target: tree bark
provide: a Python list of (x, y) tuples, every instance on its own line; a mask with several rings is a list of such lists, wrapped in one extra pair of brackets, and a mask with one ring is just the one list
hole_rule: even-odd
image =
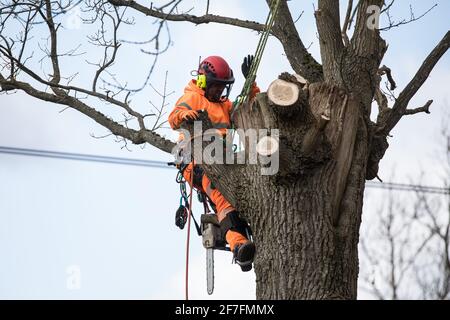
[[(277, 107), (265, 93), (259, 95), (254, 103), (238, 110), (235, 119), (239, 127), (259, 127), (280, 128), (280, 140), (294, 151), (287, 168), (283, 168), (274, 176), (261, 176), (257, 166), (248, 167), (240, 181), (245, 181), (246, 189), (240, 190), (237, 200), (238, 208), (249, 220), (255, 232), (254, 240), (257, 246), (257, 255), (255, 266), (258, 299), (355, 299), (358, 270), (357, 247), (368, 153), (368, 134), (364, 119), (359, 109), (359, 101), (342, 88), (324, 83), (315, 83), (310, 86), (307, 99), (295, 116), (286, 117), (284, 112), (278, 112)], [(305, 151), (304, 144), (309, 146)]]

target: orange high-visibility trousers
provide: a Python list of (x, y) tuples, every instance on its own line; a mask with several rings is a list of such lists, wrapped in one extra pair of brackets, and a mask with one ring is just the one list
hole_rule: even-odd
[[(221, 222), (225, 218), (228, 213), (235, 211), (235, 209), (225, 198), (220, 192), (220, 191), (213, 187), (209, 178), (203, 173), (202, 175), (201, 188), (200, 185), (195, 185), (195, 187), (200, 189), (200, 191), (207, 193), (206, 194), (215, 205), (216, 207), (218, 221)], [(238, 244), (244, 243), (249, 240), (243, 235), (233, 230), (229, 230), (226, 234), (226, 239), (230, 246), (231, 251), (233, 251), (235, 246)], [(194, 167), (192, 162), (183, 170), (183, 176), (188, 183), (191, 184), (191, 181)]]

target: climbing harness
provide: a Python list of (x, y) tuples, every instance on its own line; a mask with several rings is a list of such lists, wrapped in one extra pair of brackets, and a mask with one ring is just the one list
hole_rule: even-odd
[[(190, 235), (190, 220), (193, 219), (197, 230), (198, 235), (202, 237), (202, 243), (206, 251), (206, 264), (207, 286), (207, 291), (210, 296), (213, 292), (214, 288), (214, 250), (231, 251), (226, 242), (225, 237), (228, 230), (234, 230), (246, 235), (247, 239), (252, 240), (252, 234), (251, 229), (247, 222), (241, 219), (236, 212), (228, 213), (220, 224), (216, 214), (217, 212), (214, 204), (208, 196), (202, 189), (198, 182), (203, 175), (203, 171), (192, 162), (192, 171), (190, 179), (190, 192), (188, 197), (186, 189), (186, 181), (183, 176), (183, 172), (188, 165), (184, 165), (178, 166), (179, 170), (176, 180), (180, 185), (180, 205), (176, 213), (175, 223), (181, 230), (187, 224), (186, 267), (185, 292), (187, 301), (188, 298), (189, 251)], [(196, 188), (198, 201), (203, 204), (204, 212), (200, 218), (200, 226), (197, 222), (192, 212), (193, 188)], [(238, 263), (233, 257), (233, 263)], [(209, 208), (208, 201), (211, 206), (212, 210)], [(197, 174), (201, 177), (196, 177)]]
[(176, 178), (176, 182), (180, 184), (180, 203), (175, 215), (175, 225), (182, 230), (187, 222), (189, 215), (192, 215), (198, 234), (201, 235), (200, 231), (200, 227), (194, 216), (192, 214), (191, 207), (189, 202), (189, 198), (187, 194), (186, 187), (186, 181), (182, 174), (186, 166), (183, 167), (178, 173)]

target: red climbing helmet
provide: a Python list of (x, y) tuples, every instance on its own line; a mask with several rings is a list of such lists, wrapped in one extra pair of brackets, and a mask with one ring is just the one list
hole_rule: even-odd
[(230, 84), (234, 83), (233, 71), (228, 64), (222, 57), (218, 56), (209, 56), (202, 61), (199, 66), (198, 71), (198, 75), (203, 74), (207, 76), (208, 80), (225, 84)]
[[(205, 90), (205, 95), (209, 100), (217, 102), (223, 101), (227, 99), (231, 90), (232, 85), (235, 81), (232, 70), (227, 63), (222, 57), (218, 56), (209, 56), (203, 60), (200, 64), (198, 69), (197, 84), (199, 87)], [(211, 96), (209, 90), (214, 84), (219, 85), (223, 85), (226, 90), (226, 94), (217, 96)]]

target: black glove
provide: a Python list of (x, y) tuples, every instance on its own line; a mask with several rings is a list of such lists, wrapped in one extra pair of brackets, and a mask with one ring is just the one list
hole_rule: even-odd
[(246, 79), (248, 77), (252, 63), (254, 59), (254, 56), (252, 55), (247, 55), (249, 56), (245, 57), (243, 62), (241, 66), (242, 73)]

